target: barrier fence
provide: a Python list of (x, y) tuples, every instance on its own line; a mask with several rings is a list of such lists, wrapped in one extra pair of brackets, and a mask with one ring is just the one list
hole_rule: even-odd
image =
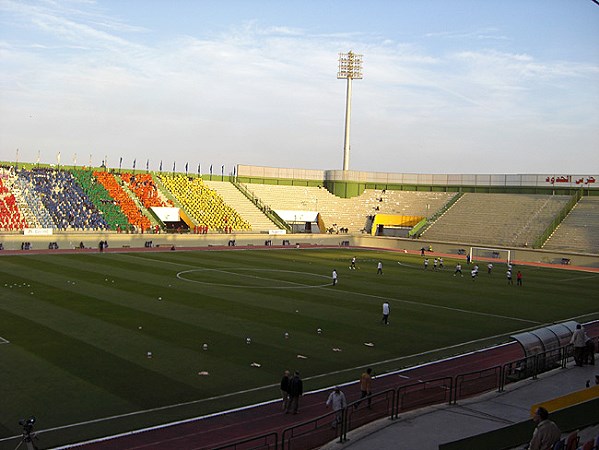
[[(568, 362), (573, 356), (573, 345), (567, 345), (558, 348), (496, 366), (453, 376), (422, 381), (389, 389), (355, 401), (339, 412), (332, 412), (287, 428), (282, 431), (280, 441), (278, 433), (273, 432), (213, 449), (214, 450), (243, 450), (250, 449), (269, 450), (281, 448), (283, 450), (311, 450), (334, 440), (345, 441), (349, 432), (366, 424), (382, 418), (396, 419), (402, 413), (428, 406), (457, 403), (457, 401), (495, 390), (499, 392), (503, 391), (506, 385), (530, 378), (536, 379), (539, 374), (559, 368), (565, 368)], [(597, 350), (599, 343), (599, 337), (592, 339)]]
[(251, 438), (249, 438), (212, 449), (214, 450), (277, 450), (279, 444), (278, 433), (274, 432)]
[(397, 388), (397, 409), (395, 412), (395, 419), (400, 412), (404, 412), (435, 404), (450, 403), (454, 384), (452, 376), (420, 382)]

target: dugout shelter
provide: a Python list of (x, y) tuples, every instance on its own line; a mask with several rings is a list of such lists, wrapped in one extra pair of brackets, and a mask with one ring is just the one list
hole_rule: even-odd
[(531, 374), (543, 372), (559, 367), (563, 356), (560, 350), (568, 345), (577, 325), (577, 321), (569, 321), (561, 323), (555, 324), (534, 330), (516, 334), (510, 337), (515, 340), (521, 345), (525, 355), (525, 358), (520, 368), (524, 376)]

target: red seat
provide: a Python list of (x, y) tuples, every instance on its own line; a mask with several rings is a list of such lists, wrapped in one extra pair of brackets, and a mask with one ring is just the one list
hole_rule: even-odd
[(567, 438), (566, 441), (566, 450), (576, 450), (578, 446), (579, 441), (579, 437), (576, 430), (575, 432), (570, 433)]

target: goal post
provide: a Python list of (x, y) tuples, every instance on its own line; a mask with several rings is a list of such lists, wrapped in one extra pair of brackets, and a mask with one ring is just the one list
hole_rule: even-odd
[(481, 247), (470, 247), (470, 261), (502, 262), (507, 264), (511, 264), (511, 254), (510, 250), (506, 249), (489, 248)]

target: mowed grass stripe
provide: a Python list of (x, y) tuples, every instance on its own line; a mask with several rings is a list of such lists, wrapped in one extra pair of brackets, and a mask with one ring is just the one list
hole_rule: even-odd
[[(32, 320), (3, 311), (4, 327), (9, 334), (19, 335), (17, 345), (45, 360), (49, 363), (59, 367), (73, 375), (90, 382), (140, 408), (148, 408), (157, 404), (171, 403), (173, 397), (183, 399), (188, 397), (189, 386), (155, 372), (83, 341), (59, 332)], [(156, 386), (169, 385), (169, 390), (157, 390)], [(20, 333), (19, 330), (30, 330), (35, 328), (35, 333)]]
[[(10, 384), (6, 382), (0, 383), (0, 396), (2, 403), (0, 410), (0, 423), (6, 424), (4, 431), (0, 431), (0, 436), (18, 435), (23, 431), (18, 423), (19, 419), (35, 414), (45, 427), (61, 423), (62, 415), (69, 411), (76, 411), (81, 420), (111, 415), (115, 411), (128, 411), (135, 410), (137, 406), (120, 397), (109, 392), (99, 386), (66, 371), (61, 367), (51, 363), (37, 354), (39, 344), (35, 341), (25, 347), (11, 344), (0, 350), (0, 357), (3, 361), (1, 375), (2, 380), (17, 380)], [(17, 323), (16, 327), (21, 327), (24, 323)], [(50, 413), (46, 408), (51, 407)]]

